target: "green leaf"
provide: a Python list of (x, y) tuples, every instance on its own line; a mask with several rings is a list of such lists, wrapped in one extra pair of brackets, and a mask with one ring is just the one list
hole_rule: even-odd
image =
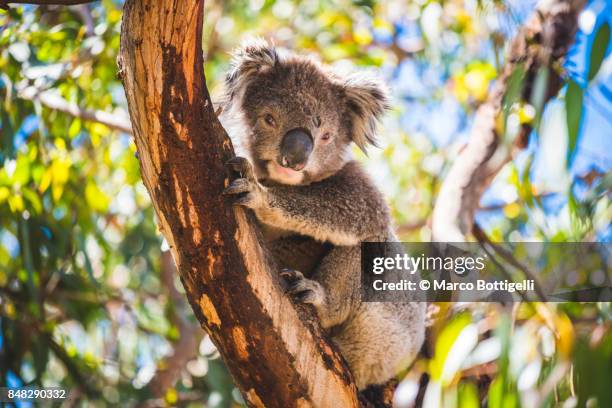
[(516, 386), (508, 387), (504, 387), (505, 379), (505, 375), (499, 375), (492, 383), (489, 389), (488, 396), (488, 408), (516, 408), (520, 407)]
[(531, 103), (534, 107), (536, 111), (536, 117), (534, 121), (536, 129), (538, 127), (540, 122), (541, 116), (543, 112), (543, 108), (546, 101), (546, 95), (548, 91), (549, 85), (548, 87), (550, 74), (548, 66), (543, 66), (538, 70), (532, 91), (531, 96)]
[[(14, 153), (14, 149), (13, 136), (16, 133), (12, 125), (12, 122), (9, 116), (5, 104), (1, 110), (0, 108), (0, 152), (4, 153), (0, 155), (0, 167), (4, 164), (4, 159), (13, 157)], [(7, 83), (6, 78), (2, 77), (3, 82)]]
[(103, 213), (107, 211), (110, 200), (94, 182), (90, 180), (86, 186), (85, 193), (85, 197), (88, 204), (91, 208), (95, 210)]
[(434, 380), (441, 381), (446, 360), (455, 342), (465, 327), (466, 328), (471, 322), (471, 318), (469, 314), (465, 313), (459, 315), (444, 327), (436, 341), (434, 358), (430, 363), (430, 372)]
[(68, 133), (69, 138), (72, 139), (78, 135), (82, 128), (81, 121), (78, 117), (72, 121), (72, 122), (69, 128)]
[(589, 69), (588, 80), (591, 81), (597, 74), (605, 57), (606, 51), (608, 47), (610, 39), (610, 27), (608, 23), (603, 23), (599, 29), (596, 35), (592, 45), (591, 52), (590, 65)]
[(29, 159), (27, 155), (20, 154), (17, 159), (16, 163), (16, 167), (11, 179), (15, 186), (21, 186), (25, 185), (29, 182), (30, 178), (30, 170), (31, 164)]
[(478, 395), (478, 391), (476, 387), (473, 383), (469, 382), (465, 382), (460, 384), (459, 388), (458, 397), (459, 406), (463, 408), (476, 408), (480, 407), (479, 399)]
[(42, 202), (40, 198), (36, 192), (28, 188), (23, 188), (21, 191), (22, 195), (30, 202), (31, 208), (34, 212), (37, 215), (42, 213), (43, 207)]
[(527, 158), (525, 166), (525, 169), (521, 178), (521, 182), (519, 190), (519, 195), (524, 202), (530, 207), (534, 207), (534, 201), (533, 188), (530, 177), (530, 171), (529, 171), (532, 167), (534, 160), (534, 154), (530, 154)]
[(503, 129), (502, 129), (506, 143), (512, 141), (507, 140), (506, 130), (507, 120), (511, 109), (514, 104), (520, 101), (521, 93), (523, 86), (526, 72), (523, 64), (518, 64), (508, 78), (507, 83), (506, 91), (504, 95), (502, 103), (503, 121)]
[(503, 384), (502, 376), (500, 375), (492, 382), (489, 388), (488, 393), (488, 406), (491, 408), (499, 408), (502, 406)]
[(566, 120), (568, 132), (568, 140), (567, 163), (570, 164), (577, 144), (577, 140), (580, 128), (583, 106), (583, 91), (577, 83), (573, 81), (570, 81), (566, 92), (565, 98)]

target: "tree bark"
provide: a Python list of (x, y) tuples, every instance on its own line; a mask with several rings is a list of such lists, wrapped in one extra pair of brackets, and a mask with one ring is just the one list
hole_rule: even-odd
[(356, 388), (346, 366), (302, 308), (295, 307), (282, 292), (280, 283), (258, 240), (258, 232), (249, 213), (234, 207), (220, 194), (230, 179), (224, 163), (233, 156), (232, 144), (216, 117), (205, 85), (202, 50), (203, 1), (128, 0), (125, 5), (122, 25), (120, 54), (118, 59), (119, 75), (123, 80), (144, 183), (149, 192), (158, 217), (160, 227), (170, 246), (190, 303), (197, 317), (216, 345), (249, 406), (283, 407), (302, 406), (333, 407), (358, 407)]
[[(432, 235), (434, 241), (447, 242), (463, 242), (472, 231), (474, 224), (474, 216), (479, 204), (480, 198), (495, 176), (512, 157), (512, 147), (503, 143), (497, 129), (498, 120), (502, 112), (502, 103), (511, 76), (520, 63), (525, 71), (520, 102), (529, 100), (541, 67), (547, 67), (549, 72), (544, 103), (556, 95), (563, 83), (559, 70), (560, 62), (571, 44), (578, 25), (578, 15), (586, 0), (552, 0), (540, 2), (539, 7), (520, 30), (508, 48), (505, 66), (484, 104), (480, 106), (476, 113), (468, 144), (456, 159), (444, 180), (437, 198), (432, 219)], [(531, 127), (524, 125), (519, 135), (518, 146), (525, 146)]]

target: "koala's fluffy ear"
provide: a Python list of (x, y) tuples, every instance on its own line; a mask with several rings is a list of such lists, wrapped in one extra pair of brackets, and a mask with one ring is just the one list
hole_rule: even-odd
[(387, 87), (381, 81), (374, 77), (364, 74), (351, 74), (342, 84), (342, 88), (347, 109), (347, 113), (350, 117), (352, 128), (352, 139), (364, 153), (368, 144), (376, 146), (376, 126), (383, 113), (389, 108), (388, 95)]
[(278, 63), (279, 57), (275, 47), (264, 40), (260, 38), (254, 38), (246, 41), (233, 53), (230, 70), (226, 77), (226, 92), (230, 100), (240, 93), (257, 74), (273, 67)]

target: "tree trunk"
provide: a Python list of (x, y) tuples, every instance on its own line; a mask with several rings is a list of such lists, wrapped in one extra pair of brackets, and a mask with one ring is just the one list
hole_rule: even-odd
[(356, 388), (342, 359), (326, 341), (303, 309), (296, 308), (282, 292), (277, 276), (260, 245), (251, 215), (227, 202), (220, 193), (230, 180), (224, 163), (233, 156), (232, 144), (215, 116), (205, 83), (202, 52), (203, 1), (128, 0), (125, 5), (122, 25), (119, 73), (124, 85), (144, 183), (149, 192), (158, 217), (160, 227), (169, 244), (189, 300), (197, 318), (216, 345), (249, 406), (286, 407), (298, 406), (341, 407), (358, 407)]

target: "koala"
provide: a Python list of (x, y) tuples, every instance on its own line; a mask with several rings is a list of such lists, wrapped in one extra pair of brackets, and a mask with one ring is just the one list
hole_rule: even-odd
[(252, 40), (234, 53), (231, 68), (226, 78), (221, 122), (228, 131), (239, 155), (227, 164), (242, 175), (228, 186), (224, 193), (235, 198), (235, 204), (251, 209), (261, 225), (266, 246), (274, 257), (287, 292), (297, 302), (312, 305), (322, 326), (347, 362), (359, 389), (386, 382), (413, 361), (423, 343), (425, 327), (425, 304), (416, 302), (361, 302), (361, 278), (360, 243), (364, 241), (396, 242), (389, 209), (382, 195), (361, 167), (350, 155), (353, 143), (363, 150), (375, 143), (376, 124), (388, 106), (386, 89), (379, 81), (364, 74), (338, 75), (313, 60), (275, 47), (262, 40)]

